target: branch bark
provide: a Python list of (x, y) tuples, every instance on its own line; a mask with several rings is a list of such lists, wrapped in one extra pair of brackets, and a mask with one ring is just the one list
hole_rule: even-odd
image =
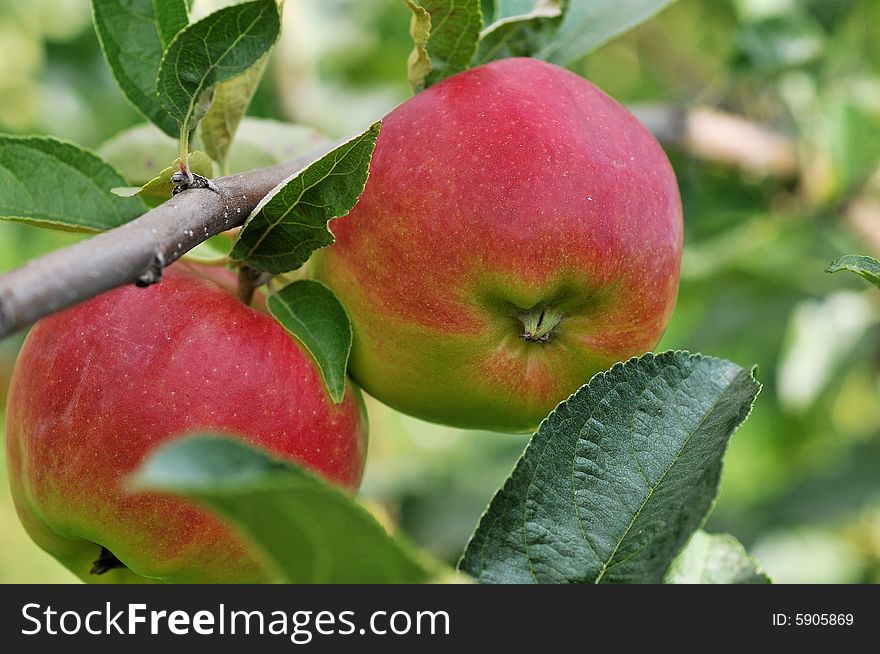
[(709, 107), (695, 107), (689, 108), (666, 105), (643, 105), (630, 107), (633, 112), (662, 143), (682, 148), (699, 158), (732, 166), (748, 174), (759, 177), (771, 176), (786, 179), (797, 177), (800, 173), (797, 147), (794, 141), (772, 130), (741, 117)]
[(133, 283), (144, 286), (158, 281), (164, 268), (210, 237), (242, 224), (263, 197), (279, 183), (324, 153), (323, 151), (291, 162), (213, 180), (220, 193), (207, 189), (188, 189), (129, 223), (31, 261), (19, 268), (0, 276), (0, 339), (26, 327), (42, 317), (117, 287)]
[[(241, 225), (263, 197), (284, 179), (336, 146), (338, 142), (311, 156), (276, 166), (213, 180), (220, 193), (205, 188), (185, 191), (130, 223), (36, 259), (15, 270), (0, 276), (0, 339), (24, 328), (42, 317), (117, 287), (133, 283), (145, 286), (159, 280), (162, 269), (211, 236)], [(633, 108), (634, 112), (662, 142), (688, 149), (698, 156), (738, 166), (748, 173), (789, 177), (797, 173), (797, 157), (794, 143), (772, 131), (732, 115), (705, 108), (687, 109), (666, 104)]]

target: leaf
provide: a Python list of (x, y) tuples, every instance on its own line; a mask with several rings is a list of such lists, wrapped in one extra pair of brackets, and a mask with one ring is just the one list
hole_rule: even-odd
[(346, 370), (352, 342), (352, 329), (346, 310), (330, 289), (319, 282), (310, 280), (299, 280), (268, 296), (268, 311), (288, 332), (299, 340), (316, 361), (332, 399), (337, 404), (342, 403), (346, 382)]
[[(229, 152), (229, 173), (241, 172), (285, 162), (317, 152), (329, 142), (328, 138), (313, 128), (279, 121), (245, 116), (239, 126)], [(139, 187), (154, 179), (158, 167), (165, 162), (174, 160), (178, 154), (178, 141), (164, 134), (152, 124), (144, 123), (125, 130), (103, 144), (98, 151), (99, 155), (112, 165), (125, 177), (129, 184)]]
[(716, 495), (723, 454), (732, 432), (746, 419), (760, 387), (751, 372), (727, 361), (680, 352), (669, 352), (632, 359), (598, 375), (559, 406), (542, 423), (507, 482), (492, 500), (458, 567), (483, 583), (659, 583), (677, 552), (702, 522)]
[(98, 154), (123, 175), (129, 184), (140, 187), (154, 178), (160, 165), (177, 157), (179, 151), (177, 139), (168, 136), (151, 123), (143, 123), (123, 131), (107, 141), (98, 149)]
[(275, 0), (252, 0), (252, 1), (226, 7), (189, 26), (178, 34), (168, 47), (160, 65), (157, 83), (159, 98), (165, 108), (178, 122), (185, 131), (191, 130), (206, 111), (206, 96), (216, 84), (238, 76), (257, 62), (272, 47), (280, 32), (280, 18)]
[(69, 231), (102, 231), (122, 225), (138, 217), (145, 211), (139, 200), (118, 198), (110, 192), (111, 187), (126, 184), (119, 173), (93, 153), (72, 143), (48, 137), (25, 137), (0, 135), (0, 219), (10, 220)]
[(231, 254), (232, 258), (242, 261), (259, 270), (275, 274), (292, 271), (303, 265), (313, 251), (334, 243), (334, 238), (328, 227), (329, 221), (348, 213), (357, 201), (365, 186), (372, 154), (380, 126), (378, 121), (363, 133), (338, 147), (282, 182), (260, 202), (244, 225)]
[[(828, 125), (824, 130), (827, 134), (833, 172), (830, 173), (836, 183), (839, 196), (845, 197), (855, 192), (865, 180), (869, 179), (877, 169), (877, 163), (880, 158), (880, 134), (876, 127), (880, 119), (880, 109), (873, 103), (858, 94), (828, 92), (829, 97), (825, 98)], [(821, 61), (824, 54), (819, 40), (816, 58)], [(803, 39), (798, 39), (797, 43), (803, 43)]]
[(481, 8), (484, 22), (491, 22), (495, 19), (496, 13), (496, 7), (498, 3), (498, 0), (481, 0)]
[(652, 17), (675, 0), (631, 0), (625, 3), (618, 0), (569, 0), (563, 20), (552, 41), (536, 54), (537, 57), (560, 65), (566, 65), (588, 53), (618, 35), (629, 30)]
[(225, 262), (228, 258), (228, 254), (231, 244), (230, 237), (225, 233), (221, 233), (204, 241), (191, 250), (184, 254), (182, 258), (191, 261), (199, 262), (216, 265), (219, 260)]
[(410, 33), (414, 43), (414, 49), (410, 54), (407, 62), (408, 80), (413, 93), (416, 93), (425, 87), (425, 80), (431, 72), (431, 61), (428, 54), (427, 45), (429, 40), (431, 27), (431, 17), (428, 11), (411, 0), (406, 0), (408, 6), (413, 13), (410, 26)]
[(880, 261), (871, 257), (863, 255), (844, 255), (831, 263), (825, 270), (826, 273), (834, 273), (845, 270), (853, 272), (859, 275), (869, 282), (880, 288)]
[(241, 123), (231, 147), (229, 155), (229, 167), (230, 173), (240, 172), (273, 165), (316, 153), (329, 144), (330, 139), (313, 128), (305, 126), (268, 119), (245, 117)]
[(176, 137), (180, 131), (176, 121), (161, 104), (157, 95), (156, 79), (164, 51), (176, 34), (188, 25), (187, 7), (184, 0), (92, 0), (93, 21), (105, 58), (120, 89), (134, 107), (166, 133)]
[(663, 582), (669, 584), (770, 584), (771, 580), (756, 561), (734, 537), (728, 534), (711, 534), (698, 530), (673, 562)]
[[(426, 26), (430, 31), (425, 47), (431, 68), (421, 80), (411, 75), (410, 81), (416, 91), (420, 90), (456, 73), (466, 70), (475, 56), (482, 26), (482, 14), (480, 0), (417, 0), (408, 2), (413, 11), (419, 26), (413, 30), (417, 51)], [(430, 21), (426, 24), (417, 7), (421, 7), (430, 14)]]
[(776, 360), (776, 388), (777, 406), (790, 415), (804, 414), (826, 396), (828, 389), (845, 377), (848, 368), (857, 357), (859, 349), (865, 342), (867, 336), (877, 323), (875, 296), (844, 289), (815, 299), (810, 297), (787, 303), (788, 325), (780, 325), (774, 330), (785, 337), (781, 344), (773, 349)]
[(541, 5), (546, 4), (545, 0), (495, 0), (496, 9), (495, 14), (496, 19), (501, 19), (529, 14)]
[(264, 73), (268, 59), (268, 53), (243, 73), (221, 84), (216, 87), (212, 105), (200, 124), (200, 134), (207, 154), (218, 163), (223, 174), (228, 173), (228, 160), (230, 148), (237, 131)]
[(563, 13), (561, 0), (548, 2), (531, 3), (534, 7), (526, 13), (501, 18), (490, 25), (482, 32), (478, 51), (473, 65), (480, 65), (494, 60), (511, 57), (530, 57), (535, 55), (551, 40), (561, 21)]
[[(140, 196), (154, 206), (171, 198), (174, 186), (171, 180), (172, 174), (179, 170), (179, 159), (175, 159), (172, 164), (161, 171), (148, 182), (140, 187), (118, 187), (111, 190), (114, 194), (124, 197)], [(189, 152), (189, 166), (191, 171), (209, 179), (214, 178), (213, 162), (209, 156), (201, 151)]]
[(405, 541), (391, 538), (379, 523), (359, 504), (347, 494), (293, 463), (277, 460), (237, 439), (210, 435), (197, 435), (173, 441), (153, 451), (131, 481), (132, 489), (181, 495), (205, 505), (236, 526), (257, 547), (281, 583), (419, 583), (429, 581), (441, 572), (439, 564), (424, 561)]

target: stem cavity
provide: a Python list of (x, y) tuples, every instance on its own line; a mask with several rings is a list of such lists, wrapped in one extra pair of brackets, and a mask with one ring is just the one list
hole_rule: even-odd
[(99, 557), (94, 561), (90, 570), (90, 574), (97, 575), (101, 575), (111, 570), (121, 568), (126, 568), (125, 564), (120, 561), (112, 552), (102, 545)]
[(536, 307), (528, 311), (521, 313), (518, 317), (524, 327), (521, 336), (526, 342), (543, 343), (547, 343), (551, 338), (556, 327), (560, 324), (564, 317), (563, 313), (553, 307)]

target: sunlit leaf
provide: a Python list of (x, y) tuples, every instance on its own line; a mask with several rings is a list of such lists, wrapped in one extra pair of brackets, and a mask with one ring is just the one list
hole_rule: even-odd
[(734, 537), (728, 534), (709, 534), (701, 530), (695, 532), (686, 546), (673, 562), (663, 582), (669, 584), (767, 584), (772, 582), (757, 562)]

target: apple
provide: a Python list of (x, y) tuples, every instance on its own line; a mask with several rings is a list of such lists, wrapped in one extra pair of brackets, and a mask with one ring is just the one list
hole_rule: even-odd
[(12, 496), (30, 537), (82, 579), (91, 582), (265, 582), (268, 575), (253, 550), (230, 526), (182, 499), (155, 494), (126, 492), (125, 481), (156, 445), (194, 431), (229, 433), (310, 468), (353, 492), (359, 485), (364, 465), (367, 440), (366, 416), (358, 390), (349, 383), (342, 404), (333, 404), (316, 365), (304, 349), (269, 315), (244, 305), (231, 294), (223, 272), (177, 264), (168, 269), (161, 283), (145, 289), (130, 287), (118, 289), (44, 319), (31, 329), (15, 366), (7, 407), (7, 456)]
[(404, 102), (384, 119), (365, 191), (349, 215), (333, 224), (337, 244), (318, 253), (313, 274), (332, 288), (347, 308), (355, 330), (350, 369), (355, 380), (370, 394), (405, 413), (452, 426), (510, 431), (531, 430), (558, 404), (598, 372), (656, 346), (669, 320), (677, 294), (682, 246), (682, 209), (675, 175), (663, 151), (651, 134), (623, 107), (584, 79), (559, 67), (531, 59), (511, 58), (480, 66), (451, 77)]

